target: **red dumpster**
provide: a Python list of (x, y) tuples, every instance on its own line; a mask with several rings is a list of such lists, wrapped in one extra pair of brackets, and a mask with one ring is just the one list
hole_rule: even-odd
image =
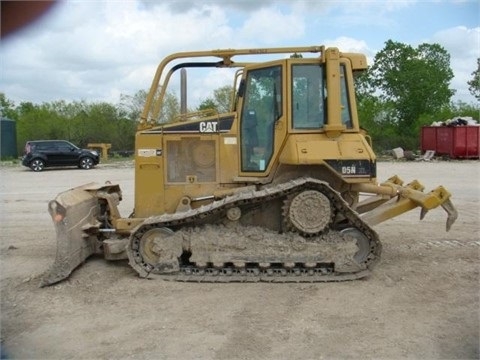
[(447, 155), (451, 158), (480, 158), (480, 126), (454, 126), (450, 127), (446, 126), (422, 126), (421, 141), (421, 149), (422, 153), (428, 150), (434, 150), (437, 155)]

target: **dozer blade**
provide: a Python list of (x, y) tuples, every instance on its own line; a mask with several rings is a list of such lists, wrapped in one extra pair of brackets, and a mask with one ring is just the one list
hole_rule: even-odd
[(98, 217), (100, 210), (98, 192), (112, 190), (120, 192), (118, 185), (99, 185), (94, 183), (90, 183), (61, 193), (53, 200), (49, 202), (48, 209), (55, 226), (57, 241), (57, 245), (55, 261), (48, 271), (43, 275), (40, 285), (42, 287), (56, 283), (68, 277), (72, 271), (85, 261), (89, 256), (97, 252), (102, 253), (99, 249), (97, 236), (100, 224)]

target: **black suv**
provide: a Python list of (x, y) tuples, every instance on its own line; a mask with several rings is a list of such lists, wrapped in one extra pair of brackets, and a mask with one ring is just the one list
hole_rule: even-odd
[(69, 142), (64, 140), (38, 140), (34, 141), (28, 141), (25, 146), (24, 155), (22, 159), (22, 164), (37, 172), (42, 171), (45, 167), (68, 166), (77, 166), (82, 169), (90, 169), (99, 163), (99, 155), (96, 151), (84, 149), (81, 149)]

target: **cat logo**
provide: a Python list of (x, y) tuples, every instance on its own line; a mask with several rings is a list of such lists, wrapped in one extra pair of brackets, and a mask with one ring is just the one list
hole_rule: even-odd
[(202, 133), (212, 133), (217, 132), (217, 126), (218, 122), (216, 121), (213, 121), (209, 122), (200, 122), (199, 127), (199, 131)]

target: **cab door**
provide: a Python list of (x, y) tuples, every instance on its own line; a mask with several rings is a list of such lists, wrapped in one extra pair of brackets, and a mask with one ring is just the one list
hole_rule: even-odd
[(243, 83), (241, 86), (240, 99), (241, 112), (240, 117), (240, 174), (250, 173), (247, 176), (267, 176), (273, 164), (286, 133), (286, 113), (285, 109), (286, 89), (285, 83), (286, 73), (286, 59), (262, 64), (262, 66), (249, 66), (245, 68)]

